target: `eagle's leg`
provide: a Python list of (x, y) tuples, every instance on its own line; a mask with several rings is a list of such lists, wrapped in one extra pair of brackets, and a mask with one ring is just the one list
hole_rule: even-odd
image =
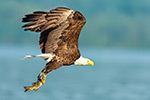
[(46, 71), (46, 66), (38, 76), (38, 80), (42, 82), (42, 84), (45, 84), (45, 81), (48, 71)]
[(42, 82), (42, 84), (45, 84), (45, 80), (47, 75), (47, 73), (41, 72), (38, 76), (38, 80)]
[(55, 70), (62, 66), (63, 64), (62, 63), (57, 61), (55, 61), (47, 63), (45, 67), (42, 71), (38, 76), (38, 78), (37, 82), (33, 83), (32, 86), (24, 87), (25, 88), (25, 92), (35, 89), (33, 90), (37, 91), (44, 83), (45, 85), (45, 81), (47, 74), (53, 70)]
[(49, 72), (53, 70), (47, 70), (47, 65), (38, 76), (37, 78), (38, 78), (37, 82), (32, 83), (32, 86), (23, 87), (25, 88), (25, 92), (29, 91), (34, 89), (36, 91), (43, 85), (41, 84), (45, 84), (45, 80), (48, 73)]

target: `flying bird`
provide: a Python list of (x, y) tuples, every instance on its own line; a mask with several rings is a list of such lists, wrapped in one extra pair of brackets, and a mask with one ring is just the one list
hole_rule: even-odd
[(48, 73), (52, 71), (57, 69), (62, 66), (75, 64), (76, 65), (94, 65), (94, 62), (88, 59), (81, 56), (80, 52), (78, 48), (78, 41), (80, 33), (80, 32), (85, 24), (86, 22), (86, 20), (83, 15), (79, 12), (68, 8), (62, 7), (58, 7), (58, 8), (48, 11), (50, 12), (38, 11), (34, 12), (31, 14), (27, 14), (22, 20), (22, 22), (27, 22), (27, 24), (23, 25), (22, 28), (26, 28), (23, 30), (27, 31), (30, 30), (28, 31), (40, 32), (40, 38), (39, 43), (42, 54), (36, 55), (26, 55), (23, 59), (36, 57), (40, 57), (45, 59), (48, 62), (45, 67), (38, 76), (37, 78), (37, 82), (32, 83), (32, 86), (25, 86), (25, 92), (29, 91), (34, 89), (35, 91), (39, 89), (44, 83), (45, 85), (45, 80)]

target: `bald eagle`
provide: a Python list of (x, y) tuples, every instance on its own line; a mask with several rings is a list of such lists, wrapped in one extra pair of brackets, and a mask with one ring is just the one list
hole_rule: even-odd
[(39, 57), (43, 58), (48, 62), (45, 67), (38, 76), (37, 82), (33, 83), (32, 86), (30, 86), (24, 87), (26, 92), (34, 89), (35, 91), (39, 89), (40, 86), (42, 86), (42, 84), (45, 84), (45, 80), (48, 73), (59, 68), (60, 67), (64, 65), (73, 65), (71, 64), (80, 65), (94, 65), (93, 61), (92, 61), (87, 58), (82, 57), (78, 48), (78, 41), (80, 33), (83, 27), (86, 22), (86, 20), (82, 14), (80, 12), (72, 10), (68, 8), (62, 7), (58, 7), (58, 8), (51, 10), (49, 11), (51, 12), (38, 11), (31, 13), (33, 14), (28, 14), (23, 18), (22, 22), (29, 22), (21, 27), (25, 28), (24, 30), (26, 31), (31, 30), (29, 31), (39, 32), (41, 33), (39, 43), (42, 54), (36, 55), (26, 55), (23, 59), (35, 57)]

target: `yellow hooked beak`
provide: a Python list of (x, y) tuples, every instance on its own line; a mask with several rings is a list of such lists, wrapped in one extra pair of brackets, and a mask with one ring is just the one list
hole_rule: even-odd
[(94, 62), (90, 60), (86, 63), (88, 63), (88, 65), (94, 66)]

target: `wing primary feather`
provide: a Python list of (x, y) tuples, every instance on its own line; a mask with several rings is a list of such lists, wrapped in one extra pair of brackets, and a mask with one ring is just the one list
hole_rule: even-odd
[(34, 25), (36, 24), (34, 21), (33, 23), (29, 23), (22, 26), (22, 28)]
[(43, 26), (42, 29), (44, 31), (49, 29), (52, 28), (56, 27), (55, 23), (51, 23), (50, 25)]
[(32, 13), (36, 14), (47, 14), (49, 12), (39, 11), (36, 11)]
[(50, 20), (56, 20), (54, 19), (58, 20), (58, 18), (60, 17), (56, 16), (51, 17), (53, 16), (45, 18), (49, 21)]
[(36, 18), (41, 16), (42, 15), (32, 14), (29, 14), (25, 15), (26, 17), (31, 18)]
[(23, 18), (22, 22), (26, 22), (35, 21), (39, 20), (36, 18)]
[(55, 9), (58, 10), (63, 10), (61, 11), (67, 10), (71, 10), (71, 9), (63, 7), (59, 7)]
[(59, 13), (60, 14), (64, 12), (61, 10), (51, 10), (50, 13), (55, 14), (55, 13)]
[(46, 27), (47, 26), (51, 24), (55, 24), (56, 21), (57, 23), (57, 19), (50, 19), (52, 20), (48, 20), (50, 21), (46, 23)]

